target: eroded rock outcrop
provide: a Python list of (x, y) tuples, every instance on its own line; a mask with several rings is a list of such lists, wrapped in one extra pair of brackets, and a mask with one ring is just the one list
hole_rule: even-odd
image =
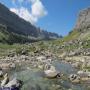
[(88, 9), (85, 9), (81, 11), (80, 12), (78, 19), (76, 24), (75, 29), (79, 29), (80, 31), (80, 29), (87, 30), (88, 27), (90, 31), (90, 8), (86, 8)]

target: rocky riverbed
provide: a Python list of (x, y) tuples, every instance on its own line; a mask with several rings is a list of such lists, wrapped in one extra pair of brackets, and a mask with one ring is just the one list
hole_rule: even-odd
[[(14, 78), (14, 77), (18, 78), (18, 79), (23, 81), (24, 83), (21, 89), (22, 90), (34, 90), (32, 89), (37, 90), (89, 90), (90, 86), (89, 88), (90, 82), (90, 72), (88, 71), (81, 71), (80, 73), (79, 68), (76, 68), (74, 64), (75, 64), (73, 60), (73, 62), (66, 60), (60, 61), (59, 62), (55, 56), (39, 55), (41, 56), (35, 55), (37, 56), (33, 56), (19, 55), (21, 56), (8, 57), (2, 58), (1, 61), (0, 65), (4, 73), (9, 73), (10, 77), (10, 78)], [(45, 77), (44, 70), (45, 72), (45, 65), (51, 65), (55, 67), (57, 71), (61, 74), (60, 78), (52, 78), (52, 79)]]
[[(11, 82), (15, 77), (17, 80), (21, 80), (23, 83), (21, 90), (89, 90), (90, 88), (90, 62), (89, 49), (78, 49), (68, 50), (71, 48), (69, 48), (65, 50), (65, 45), (64, 48), (61, 48), (61, 46), (54, 44), (49, 44), (46, 42), (42, 43), (41, 41), (40, 43), (28, 44), (15, 46), (11, 46), (10, 45), (9, 49), (0, 49), (3, 52), (1, 53), (0, 54), (0, 73), (1, 77), (3, 73), (4, 76), (7, 72), (8, 74)], [(1, 82), (3, 79), (2, 77), (2, 79)], [(11, 50), (10, 48), (11, 47)]]

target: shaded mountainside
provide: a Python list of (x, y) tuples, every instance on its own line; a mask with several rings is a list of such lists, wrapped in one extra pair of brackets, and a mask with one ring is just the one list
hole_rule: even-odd
[[(53, 33), (42, 30), (41, 29), (34, 26), (30, 23), (22, 19), (14, 13), (9, 10), (8, 8), (1, 4), (0, 5), (0, 25), (1, 23), (0, 27), (4, 26), (3, 25), (7, 28), (4, 29), (8, 32), (8, 35), (13, 33), (14, 37), (15, 39), (16, 37), (15, 36), (18, 36), (19, 38), (19, 34), (21, 38), (24, 37), (28, 39), (26, 41), (34, 40), (38, 39), (36, 40), (46, 39), (57, 38), (60, 36), (55, 33)], [(0, 28), (0, 32), (1, 34), (1, 30)], [(3, 34), (5, 34), (4, 32)]]
[(0, 25), (0, 43), (9, 43), (7, 44), (19, 43), (32, 42), (37, 41), (37, 40), (33, 38), (34, 39), (29, 38), (24, 35), (17, 34), (12, 32), (8, 32), (7, 29), (8, 28), (4, 25)]

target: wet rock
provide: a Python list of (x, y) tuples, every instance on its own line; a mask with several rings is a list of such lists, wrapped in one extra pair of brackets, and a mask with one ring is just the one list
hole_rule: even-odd
[(78, 71), (77, 74), (82, 77), (90, 77), (90, 72), (88, 71)]
[(4, 71), (0, 70), (0, 77), (3, 77), (3, 72)]
[(69, 77), (70, 81), (73, 83), (80, 83), (80, 77), (79, 76), (75, 74), (71, 74)]
[(50, 69), (44, 71), (45, 74), (47, 78), (54, 78), (58, 76), (59, 78), (59, 73), (58, 72), (53, 65), (52, 67), (51, 65)]
[(69, 77), (69, 79), (72, 81), (73, 80), (78, 76), (75, 74), (71, 74)]
[(80, 83), (80, 79), (78, 78), (74, 80), (73, 79), (72, 83), (77, 83), (75, 84)]
[(15, 87), (19, 88), (23, 85), (23, 81), (19, 80), (15, 78), (14, 79), (8, 82), (5, 86), (6, 87)]
[(83, 77), (82, 76), (81, 81), (85, 83), (89, 83), (90, 85), (90, 77)]
[(3, 87), (9, 82), (9, 78), (7, 72), (4, 76), (4, 78), (1, 82), (1, 87)]

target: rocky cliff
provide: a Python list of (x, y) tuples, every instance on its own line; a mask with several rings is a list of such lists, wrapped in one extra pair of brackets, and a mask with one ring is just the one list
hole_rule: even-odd
[(64, 38), (66, 42), (67, 41), (73, 40), (77, 39), (80, 40), (90, 40), (90, 8), (86, 8), (88, 9), (81, 10), (79, 13), (76, 24), (74, 28), (69, 34), (69, 35)]
[(85, 9), (81, 11), (80, 11), (77, 22), (75, 28), (75, 29), (79, 29), (80, 31), (80, 29), (85, 31), (89, 29), (90, 31), (90, 8), (86, 8), (88, 9)]

